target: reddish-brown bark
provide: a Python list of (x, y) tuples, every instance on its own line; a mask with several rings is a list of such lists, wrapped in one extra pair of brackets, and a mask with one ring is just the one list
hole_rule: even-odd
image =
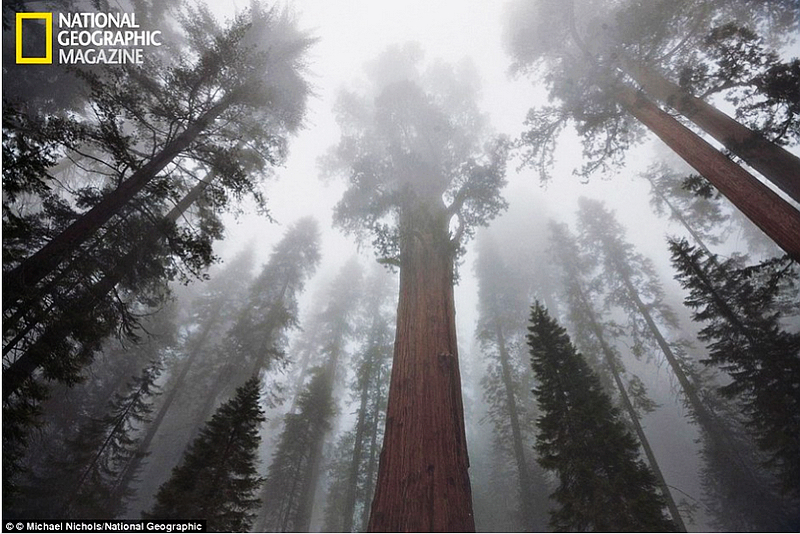
[(796, 201), (800, 203), (800, 159), (780, 146), (770, 141), (757, 132), (753, 131), (701, 99), (696, 97), (657, 72), (638, 63), (627, 62), (624, 69), (642, 88), (648, 95), (669, 105), (718, 141), (735, 155), (739, 157)]
[(373, 532), (457, 532), (474, 531), (468, 457), (465, 436), (455, 325), (453, 286), (454, 248), (450, 242), (447, 213), (443, 206), (423, 203), (404, 213), (401, 227), (400, 288), (394, 356), (387, 411), (387, 420), (375, 494), (368, 529)]
[(690, 165), (709, 181), (742, 212), (794, 259), (800, 259), (800, 212), (739, 165), (731, 160), (703, 139), (658, 107), (643, 94), (628, 86), (619, 83), (612, 92), (624, 109), (645, 125)]

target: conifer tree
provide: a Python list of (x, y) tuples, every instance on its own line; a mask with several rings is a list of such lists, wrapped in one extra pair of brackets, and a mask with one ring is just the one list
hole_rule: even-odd
[(545, 308), (537, 302), (532, 308), (528, 337), (532, 366), (538, 382), (534, 392), (543, 414), (539, 419), (536, 448), (542, 467), (555, 471), (560, 484), (552, 496), (561, 507), (551, 514), (551, 526), (558, 531), (675, 531), (676, 527), (664, 514), (664, 502), (658, 493), (655, 478), (639, 457), (636, 440), (628, 431), (619, 413), (603, 390), (599, 380), (571, 343), (566, 331), (550, 318)]
[[(253, 249), (248, 245), (227, 264), (210, 272), (208, 281), (198, 287), (199, 294), (194, 297), (188, 307), (187, 316), (182, 326), (183, 335), (179, 339), (167, 364), (168, 377), (163, 386), (164, 394), (157, 405), (152, 420), (147, 426), (139, 446), (139, 454), (141, 458), (147, 457), (147, 465), (143, 468), (148, 476), (141, 477), (144, 484), (139, 486), (140, 493), (151, 494), (155, 492), (160, 482), (154, 474), (174, 467), (180, 453), (170, 447), (154, 448), (152, 444), (157, 435), (171, 443), (189, 440), (187, 434), (175, 431), (184, 430), (181, 425), (167, 423), (185, 420), (187, 410), (197, 402), (193, 397), (196, 389), (205, 385), (201, 378), (205, 369), (204, 362), (219, 356), (214, 347), (228, 329), (232, 320), (239, 312), (252, 277), (253, 261)], [(134, 471), (128, 470), (125, 475), (126, 485), (132, 482)]]
[(385, 308), (393, 285), (387, 283), (387, 275), (382, 267), (376, 266), (365, 287), (362, 307), (357, 318), (356, 335), (360, 343), (354, 357), (355, 375), (350, 385), (352, 399), (350, 403), (356, 405), (356, 419), (353, 427), (339, 437), (328, 468), (330, 482), (325, 510), (325, 526), (327, 531), (365, 531), (374, 487), (381, 432), (380, 424), (384, 422), (390, 370), (393, 312)]
[(475, 265), (479, 286), (479, 318), (476, 332), (487, 368), (481, 383), (487, 408), (486, 418), (493, 424), (495, 439), (495, 454), (499, 464), (506, 458), (508, 463), (513, 464), (513, 473), (517, 480), (516, 495), (517, 510), (521, 526), (527, 530), (540, 531), (544, 528), (546, 517), (544, 510), (547, 501), (544, 480), (536, 471), (527, 445), (534, 426), (535, 407), (531, 405), (529, 388), (531, 371), (523, 357), (525, 328), (523, 320), (529, 290), (528, 281), (506, 263), (495, 242), (489, 236), (483, 236), (479, 242), (479, 255)]
[(45, 444), (44, 461), (39, 460), (23, 480), (21, 499), (5, 510), (14, 516), (34, 518), (111, 519), (119, 516), (125, 510), (125, 500), (132, 495), (129, 484), (123, 484), (124, 473), (130, 469), (135, 475), (140, 460), (139, 445), (141, 427), (149, 420), (153, 398), (158, 390), (155, 384), (161, 372), (162, 366), (160, 360), (155, 360), (112, 396), (102, 407), (103, 413), (96, 414), (76, 399), (76, 406), (65, 407), (72, 417), (61, 426), (47, 429), (49, 438)]
[[(315, 388), (313, 401), (314, 405), (328, 405), (335, 411), (338, 404), (333, 392), (338, 381), (342, 366), (348, 354), (347, 345), (354, 333), (353, 320), (360, 299), (361, 285), (361, 269), (355, 258), (351, 258), (342, 268), (325, 292), (325, 300), (313, 324), (317, 334), (316, 361), (320, 365), (312, 376), (312, 380), (322, 380), (322, 385)], [(283, 482), (299, 489), (296, 502), (288, 516), (284, 516), (283, 521), (294, 530), (305, 531), (309, 530), (316, 494), (323, 469), (323, 452), (327, 439), (327, 431), (331, 421), (312, 423), (319, 430), (307, 444), (309, 448), (301, 453), (305, 463), (304, 469), (295, 473), (296, 479)], [(275, 514), (275, 506), (269, 501), (276, 498), (272, 487), (266, 487), (264, 493), (265, 517)], [(301, 408), (301, 398), (297, 398), (294, 407)], [(286, 439), (293, 439), (291, 435), (281, 436), (281, 443)], [(321, 374), (325, 380), (317, 379), (316, 374)], [(294, 414), (291, 410), (287, 418)], [(293, 496), (286, 496), (291, 501)], [(271, 465), (270, 473), (274, 472)]]
[(242, 532), (250, 528), (258, 502), (255, 494), (262, 482), (257, 473), (257, 450), (260, 440), (258, 429), (265, 418), (259, 402), (260, 388), (258, 377), (253, 377), (236, 390), (234, 397), (220, 407), (187, 450), (182, 461), (172, 472), (171, 478), (161, 486), (156, 496), (156, 503), (150, 511), (143, 514), (144, 518), (159, 519), (176, 519), (199, 518), (207, 519), (209, 532)]
[[(508, 41), (519, 71), (530, 71), (541, 65), (548, 70), (544, 77), (554, 104), (529, 111), (528, 120), (529, 131), (522, 135), (521, 144), (529, 150), (525, 157), (546, 175), (552, 162), (556, 136), (572, 120), (583, 138), (584, 154), (588, 161), (581, 171), (584, 175), (620, 163), (629, 147), (640, 141), (646, 129), (654, 133), (699, 173), (713, 183), (743, 213), (793, 257), (800, 258), (800, 213), (788, 202), (653, 101), (659, 99), (710, 134), (796, 200), (799, 196), (800, 158), (728, 116), (674, 82), (669, 71), (689, 55), (694, 46), (705, 48), (703, 24), (713, 27), (731, 24), (752, 24), (755, 30), (769, 25), (762, 23), (776, 12), (783, 12), (787, 39), (798, 22), (793, 2), (750, 2), (747, 9), (731, 9), (731, 2), (681, 1), (678, 9), (673, 2), (620, 2), (592, 1), (591, 6), (577, 9), (574, 1), (522, 0), (516, 3), (508, 19)], [(748, 86), (769, 95), (775, 76), (746, 76), (762, 68), (767, 56), (756, 54), (752, 57), (739, 54), (732, 63), (746, 63), (749, 68), (729, 70), (727, 84), (711, 83), (721, 90)], [(777, 92), (759, 112), (769, 115), (769, 101), (790, 100)], [(732, 52), (718, 55), (719, 63), (731, 62)], [(695, 73), (707, 74), (709, 62), (703, 61)], [(794, 70), (779, 66), (776, 70), (788, 78)], [(774, 66), (779, 56), (767, 54)]]
[(315, 368), (312, 372), (312, 378), (299, 397), (296, 407), (298, 412), (286, 415), (284, 429), (280, 436), (265, 482), (265, 491), (263, 499), (264, 510), (258, 529), (262, 531), (283, 532), (295, 532), (300, 530), (301, 525), (307, 523), (306, 500), (309, 490), (309, 484), (316, 482), (312, 474), (316, 468), (315, 457), (318, 445), (329, 430), (335, 410), (331, 395), (332, 379), (329, 368)]
[(667, 484), (652, 447), (641, 423), (641, 414), (653, 411), (656, 405), (648, 396), (643, 383), (636, 375), (629, 377), (613, 339), (620, 333), (597, 312), (593, 300), (593, 290), (599, 289), (597, 285), (588, 284), (586, 276), (597, 266), (592, 259), (580, 253), (577, 243), (566, 226), (550, 222), (552, 249), (556, 262), (561, 266), (563, 274), (563, 284), (569, 319), (572, 326), (576, 346), (598, 358), (597, 362), (588, 362), (598, 374), (607, 392), (616, 390), (620, 402), (637, 437), (669, 511), (673, 521), (680, 531), (687, 531), (680, 512)]
[(332, 170), (347, 175), (348, 187), (336, 209), (335, 219), (342, 227), (362, 237), (370, 236), (386, 263), (400, 268), (400, 289), (394, 359), (381, 461), (369, 528), (376, 530), (450, 530), (465, 531), (474, 530), (455, 325), (453, 288), (456, 261), (466, 239), (506, 207), (499, 191), (504, 183), (508, 143), (487, 133), (486, 121), (477, 108), (477, 79), (469, 67), (454, 68), (439, 62), (425, 71), (418, 68), (421, 50), (411, 44), (404, 49), (392, 48), (369, 66), (373, 94), (363, 95), (344, 94), (339, 103), (342, 137), (329, 162)]
[(670, 240), (673, 264), (678, 271), (676, 277), (689, 292), (684, 303), (694, 310), (693, 318), (704, 325), (698, 336), (707, 343), (710, 351), (707, 362), (719, 366), (731, 376), (732, 382), (719, 388), (722, 395), (742, 399), (749, 426), (756, 437), (758, 444), (770, 456), (767, 465), (779, 472), (785, 493), (800, 497), (800, 334), (786, 330), (781, 321), (787, 309), (781, 299), (796, 293), (797, 264), (787, 258), (772, 259), (751, 267), (739, 266), (736, 258), (722, 261), (688, 244), (686, 240)]

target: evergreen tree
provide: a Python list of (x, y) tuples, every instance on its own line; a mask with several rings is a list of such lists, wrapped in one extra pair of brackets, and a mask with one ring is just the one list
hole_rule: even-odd
[[(525, 157), (547, 175), (557, 134), (573, 119), (583, 140), (584, 154), (589, 160), (581, 171), (584, 175), (621, 162), (627, 149), (640, 140), (645, 129), (650, 130), (709, 181), (781, 247), (796, 258), (800, 255), (800, 214), (796, 209), (744, 168), (733, 161), (656, 104), (652, 99), (662, 100), (702, 128), (796, 199), (800, 197), (796, 184), (800, 175), (800, 158), (713, 108), (669, 79), (667, 73), (704, 33), (696, 29), (705, 23), (711, 27), (740, 19), (757, 24), (760, 18), (772, 15), (772, 3), (748, 2), (749, 9), (731, 10), (729, 2), (680, 1), (680, 9), (670, 2), (618, 2), (592, 1), (592, 8), (575, 9), (574, 2), (555, 2), (548, 0), (520, 0), (508, 20), (508, 40), (518, 70), (527, 71), (541, 65), (547, 69), (546, 81), (555, 105), (530, 110), (527, 130), (520, 143), (529, 150)], [(798, 21), (792, 1), (777, 3), (789, 22), (784, 28), (789, 36)], [(730, 79), (734, 87), (740, 80)]]
[[(248, 11), (238, 16), (227, 28), (221, 28), (207, 8), (188, 9), (182, 20), (187, 42), (191, 45), (192, 54), (176, 53), (169, 66), (153, 64), (138, 68), (109, 68), (101, 75), (89, 75), (97, 124), (95, 135), (90, 138), (109, 156), (97, 173), (110, 176), (112, 184), (88, 192), (83, 204), (91, 207), (17, 265), (5, 266), (3, 308), (6, 312), (64, 263), (74, 261), (81, 248), (99, 229), (136, 204), (137, 195), (163, 197), (171, 190), (198, 179), (194, 173), (181, 170), (205, 164), (220, 176), (214, 199), (222, 203), (249, 193), (264, 203), (256, 182), (260, 172), (284, 158), (286, 137), (300, 126), (308, 90), (301, 71), (303, 53), (312, 42), (297, 29), (288, 15), (253, 3)], [(173, 171), (161, 173), (171, 163), (179, 163)]]
[(182, 461), (172, 472), (171, 478), (161, 486), (156, 496), (156, 502), (152, 509), (142, 516), (151, 519), (174, 519), (203, 518), (208, 520), (208, 530), (216, 532), (242, 532), (250, 528), (259, 500), (254, 496), (262, 481), (257, 474), (257, 451), (259, 440), (258, 428), (265, 418), (259, 402), (260, 392), (259, 380), (254, 376), (236, 390), (234, 397), (220, 407), (187, 450)]
[(278, 444), (265, 480), (265, 491), (263, 499), (264, 511), (258, 529), (262, 531), (283, 532), (292, 532), (301, 531), (301, 525), (308, 523), (306, 498), (309, 492), (309, 485), (316, 482), (312, 475), (316, 467), (316, 456), (318, 445), (330, 428), (335, 409), (331, 395), (332, 379), (329, 368), (315, 368), (311, 374), (311, 379), (307, 386), (299, 396), (296, 407), (298, 412), (286, 414), (284, 429), (278, 440)]
[(417, 65), (422, 54), (418, 47), (410, 46), (391, 49), (369, 66), (373, 92), (365, 97), (346, 93), (339, 101), (339, 115), (343, 136), (329, 161), (332, 170), (346, 175), (349, 187), (336, 209), (335, 218), (342, 227), (362, 237), (372, 236), (384, 262), (400, 268), (400, 289), (392, 380), (376, 494), (373, 503), (369, 529), (394, 531), (417, 530), (474, 530), (455, 326), (453, 291), (456, 257), (477, 226), (484, 225), (506, 206), (498, 192), (504, 183), (507, 142), (489, 138), (485, 122), (476, 105), (477, 79), (468, 66), (458, 69), (439, 63), (422, 73)]
[[(487, 408), (486, 418), (493, 423), (497, 456), (513, 457), (514, 473), (517, 479), (517, 512), (523, 528), (530, 531), (541, 531), (545, 525), (546, 494), (544, 481), (535, 470), (527, 452), (529, 437), (533, 432), (535, 408), (525, 401), (530, 398), (528, 387), (531, 381), (530, 370), (524, 359), (518, 356), (523, 352), (525, 330), (523, 320), (529, 289), (528, 281), (506, 264), (494, 241), (487, 237), (479, 240), (479, 254), (475, 267), (479, 285), (479, 316), (476, 336), (479, 340), (487, 368), (481, 383)], [(521, 253), (518, 248), (511, 252)]]
[(565, 330), (549, 317), (544, 307), (537, 303), (532, 307), (528, 338), (533, 369), (539, 384), (533, 390), (543, 414), (538, 421), (536, 448), (542, 467), (556, 472), (560, 484), (552, 496), (561, 507), (551, 514), (551, 526), (558, 531), (675, 531), (676, 527), (664, 514), (664, 503), (658, 493), (655, 478), (638, 456), (637, 445), (597, 378), (571, 343)]
[[(197, 389), (201, 399), (196, 421), (201, 422), (209, 416), (216, 402), (230, 395), (230, 385), (243, 381), (247, 376), (269, 370), (275, 365), (286, 364), (287, 335), (290, 331), (299, 327), (298, 310), (298, 300), (303, 292), (307, 281), (315, 272), (320, 260), (319, 247), (319, 230), (317, 221), (310, 217), (302, 217), (289, 227), (280, 242), (275, 245), (267, 263), (252, 283), (235, 319), (216, 349), (211, 350), (217, 357), (205, 360), (206, 367), (200, 371), (202, 388)], [(222, 353), (226, 354), (225, 358), (218, 357)]]
[[(361, 269), (355, 258), (351, 258), (342, 268), (325, 293), (325, 303), (317, 315), (313, 324), (317, 334), (316, 360), (319, 364), (318, 373), (325, 377), (324, 383), (315, 392), (314, 403), (328, 405), (335, 411), (338, 403), (334, 394), (345, 360), (348, 355), (347, 346), (354, 333), (353, 320), (358, 307), (361, 290)], [(292, 483), (300, 490), (296, 504), (290, 515), (282, 519), (291, 523), (293, 530), (305, 531), (309, 530), (318, 488), (324, 465), (323, 453), (327, 440), (327, 430), (315, 434), (315, 439), (308, 441), (310, 449), (304, 452), (306, 467), (295, 475), (298, 479)], [(275, 513), (275, 508), (268, 502), (274, 498), (273, 488), (265, 488), (264, 500), (267, 506), (265, 517)], [(319, 424), (319, 428), (330, 426), (330, 421), (326, 421), (325, 425)], [(299, 407), (300, 399), (295, 401), (295, 407)]]
[(689, 293), (684, 302), (695, 311), (692, 318), (705, 324), (699, 335), (701, 340), (706, 341), (710, 351), (707, 363), (717, 365), (730, 375), (732, 382), (719, 388), (722, 394), (729, 397), (738, 397), (742, 400), (748, 423), (762, 449), (769, 454), (768, 465), (780, 474), (784, 492), (796, 496), (800, 495), (800, 334), (787, 331), (781, 322), (785, 312), (781, 298), (786, 296), (787, 289), (796, 296), (797, 264), (785, 258), (770, 260), (751, 267), (738, 266), (735, 257), (722, 262), (715, 256), (709, 256), (684, 240), (671, 240), (672, 261), (679, 274), (675, 276)]
[(353, 427), (339, 437), (328, 467), (330, 482), (325, 510), (325, 530), (333, 532), (365, 531), (374, 487), (381, 432), (380, 424), (385, 422), (385, 413), (390, 371), (393, 313), (385, 308), (392, 286), (387, 283), (387, 275), (382, 268), (377, 266), (367, 282), (362, 300), (363, 304), (357, 318), (356, 336), (360, 343), (354, 358), (355, 375), (350, 385), (352, 398), (350, 403), (356, 405), (356, 419)]
[[(209, 280), (197, 288), (200, 294), (183, 296), (185, 300), (191, 300), (184, 320), (181, 324), (181, 334), (166, 363), (168, 378), (163, 385), (163, 395), (139, 445), (139, 456), (148, 459), (139, 489), (140, 494), (152, 495), (160, 484), (159, 474), (169, 471), (179, 461), (180, 447), (154, 447), (153, 443), (157, 436), (168, 443), (186, 443), (189, 439), (185, 425), (181, 424), (197, 401), (194, 397), (195, 390), (204, 386), (202, 376), (205, 370), (205, 361), (220, 356), (214, 347), (230, 326), (233, 317), (238, 315), (251, 280), (254, 260), (252, 246), (247, 246), (228, 263), (211, 271), (208, 275)], [(125, 476), (125, 485), (133, 483), (135, 471), (127, 470)]]
[(597, 259), (580, 253), (578, 245), (566, 226), (552, 222), (550, 226), (552, 247), (556, 262), (562, 267), (565, 298), (576, 344), (586, 354), (596, 355), (600, 360), (588, 362), (598, 373), (607, 392), (615, 391), (640, 444), (673, 520), (679, 531), (687, 531), (682, 516), (668, 486), (652, 447), (641, 423), (641, 413), (652, 412), (657, 405), (648, 397), (643, 382), (635, 375), (629, 377), (613, 339), (622, 334), (617, 326), (604, 320), (601, 314), (596, 311), (592, 294), (600, 289), (600, 285), (588, 283), (587, 277), (597, 266)]
[(22, 486), (22, 498), (7, 510), (13, 516), (25, 518), (113, 519), (124, 512), (126, 499), (131, 496), (131, 488), (123, 482), (123, 475), (129, 468), (135, 472), (141, 458), (138, 453), (141, 428), (149, 419), (156, 388), (154, 384), (161, 372), (161, 362), (157, 360), (149, 365), (106, 403), (103, 412), (97, 415), (73, 408), (72, 414), (74, 419), (69, 428), (49, 429), (49, 439), (44, 460), (34, 465)]
[[(206, 8), (188, 9), (181, 24), (191, 53), (165, 42), (174, 53), (148, 59), (148, 65), (113, 67), (84, 73), (92, 97), (81, 114), (70, 114), (71, 120), (58, 120), (45, 113), (31, 117), (17, 111), (4, 116), (3, 149), (11, 164), (3, 176), (11, 194), (3, 197), (3, 217), (13, 231), (3, 235), (4, 254), (3, 329), (4, 434), (8, 444), (24, 440), (47, 394), (47, 381), (74, 385), (109, 335), (138, 340), (140, 316), (163, 303), (168, 292), (167, 281), (197, 275), (214, 260), (211, 243), (222, 235), (221, 211), (250, 194), (265, 208), (259, 180), (285, 157), (288, 137), (300, 127), (308, 91), (303, 75), (302, 58), (310, 43), (288, 14), (253, 3), (248, 11), (238, 16), (226, 29), (221, 27)], [(58, 157), (82, 161), (56, 170)], [(64, 187), (56, 171), (72, 175)]]

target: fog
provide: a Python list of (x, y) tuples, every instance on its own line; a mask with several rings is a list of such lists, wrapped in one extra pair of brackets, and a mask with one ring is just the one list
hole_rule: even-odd
[[(41, 1), (4, 4), (4, 520), (207, 519), (211, 531), (623, 531), (796, 531), (800, 526), (800, 351), (800, 300), (796, 283), (800, 250), (798, 94), (798, 11), (792, 2), (651, 2), (445, 1), (298, 0), (277, 5), (243, 2), (75, 2), (63, 4)], [(161, 31), (167, 46), (147, 48), (148, 68), (14, 64), (15, 12), (136, 12), (143, 29)], [(73, 229), (175, 146), (169, 159), (116, 211), (80, 235)], [(724, 140), (696, 118), (701, 100), (746, 126), (754, 138)], [(681, 80), (664, 98), (640, 65), (660, 74), (662, 86)], [(176, 145), (198, 123), (197, 137)], [(691, 114), (680, 107), (695, 93)], [(776, 171), (760, 162), (781, 159)]]

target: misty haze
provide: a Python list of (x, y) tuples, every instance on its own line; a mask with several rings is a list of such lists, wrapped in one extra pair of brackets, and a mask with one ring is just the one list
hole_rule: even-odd
[(10, 0), (3, 2), (3, 523), (7, 531), (95, 531), (175, 526), (219, 532), (800, 532), (800, 6), (796, 0), (336, 0)]

